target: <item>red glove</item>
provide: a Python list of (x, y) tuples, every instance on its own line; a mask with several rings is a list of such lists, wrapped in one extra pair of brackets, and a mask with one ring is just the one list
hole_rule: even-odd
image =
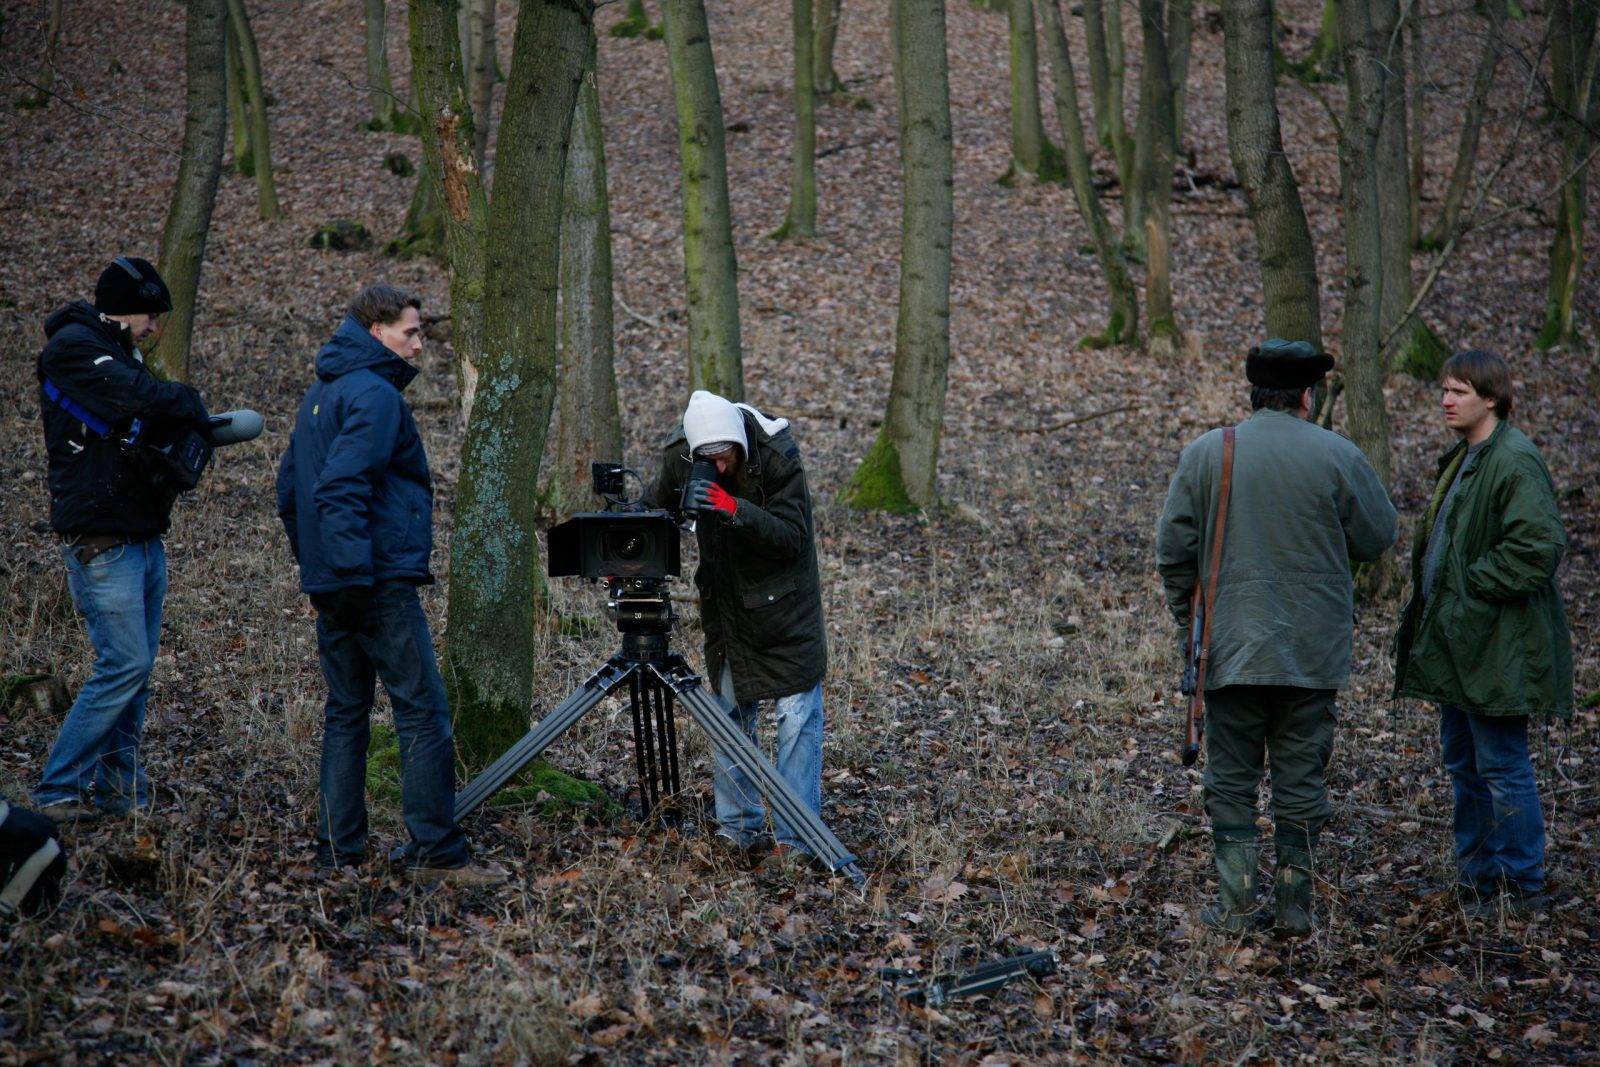
[(736, 515), (737, 507), (737, 499), (716, 483), (704, 482), (697, 482), (692, 489), (692, 499), (697, 508), (702, 510), (709, 508), (723, 512), (729, 519)]

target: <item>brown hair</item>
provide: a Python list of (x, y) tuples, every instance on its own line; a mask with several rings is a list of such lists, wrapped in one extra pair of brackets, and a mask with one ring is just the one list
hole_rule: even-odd
[(1469, 384), (1479, 396), (1492, 401), (1497, 418), (1504, 419), (1510, 417), (1514, 402), (1514, 392), (1509, 366), (1500, 355), (1490, 350), (1470, 349), (1455, 354), (1444, 363), (1440, 372), (1440, 381), (1452, 379)]
[(348, 312), (364, 329), (376, 324), (389, 324), (398, 321), (406, 307), (421, 309), (421, 298), (408, 290), (388, 283), (376, 283), (367, 286), (360, 291), (349, 305)]

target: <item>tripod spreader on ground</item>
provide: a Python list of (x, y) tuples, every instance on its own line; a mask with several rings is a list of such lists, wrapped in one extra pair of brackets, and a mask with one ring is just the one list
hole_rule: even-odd
[(690, 717), (708, 735), (717, 754), (746, 772), (779, 820), (792, 830), (812, 856), (860, 886), (866, 881), (854, 858), (826, 825), (791, 789), (751, 738), (737, 726), (720, 700), (708, 691), (682, 656), (667, 649), (672, 610), (664, 587), (645, 596), (629, 596), (613, 582), (613, 604), (623, 636), (623, 648), (566, 697), (551, 713), (462, 789), (455, 801), (455, 816), (460, 820), (476, 809), (611, 693), (628, 685), (633, 716), (641, 808), (648, 813), (678, 790), (678, 767), (673, 705), (680, 702)]

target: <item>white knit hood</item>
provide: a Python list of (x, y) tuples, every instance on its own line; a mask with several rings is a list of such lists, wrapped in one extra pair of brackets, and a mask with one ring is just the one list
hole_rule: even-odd
[(734, 402), (705, 390), (696, 390), (691, 396), (682, 421), (687, 443), (691, 454), (704, 445), (721, 442), (730, 442), (740, 445), (747, 457), (750, 452), (742, 412), (749, 412), (770, 437), (788, 428), (789, 420), (782, 418), (772, 419), (750, 405)]

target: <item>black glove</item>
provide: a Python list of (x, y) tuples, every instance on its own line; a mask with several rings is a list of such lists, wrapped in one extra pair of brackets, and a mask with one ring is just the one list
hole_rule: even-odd
[(725, 521), (732, 520), (737, 510), (737, 500), (716, 483), (702, 480), (690, 482), (689, 500), (698, 514), (714, 513)]
[(358, 631), (364, 628), (369, 615), (373, 597), (373, 588), (369, 586), (350, 586), (326, 593), (313, 594), (311, 598), (313, 606), (332, 628), (347, 631)]

